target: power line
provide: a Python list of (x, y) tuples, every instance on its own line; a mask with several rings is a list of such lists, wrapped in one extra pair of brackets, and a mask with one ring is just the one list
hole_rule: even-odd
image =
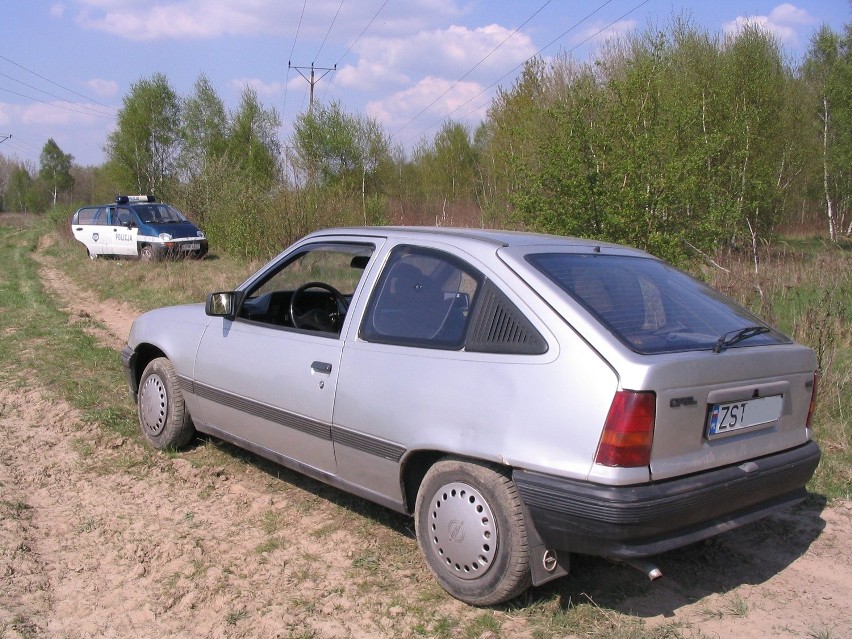
[(111, 119), (113, 116), (100, 113), (96, 111), (90, 111), (88, 112), (84, 111), (60, 104), (45, 101), (35, 97), (20, 93), (4, 87), (0, 87), (0, 90), (31, 100), (54, 107), (84, 115), (91, 116), (93, 115), (99, 117)]
[[(17, 79), (4, 73), (0, 72), (0, 76), (21, 84), (26, 87), (35, 90), (62, 101), (66, 101), (65, 98), (39, 88)], [(78, 104), (78, 106), (89, 111), (93, 114), (104, 117), (113, 117), (111, 114), (109, 115), (103, 113), (84, 104)]]
[(521, 24), (512, 31), (506, 38), (490, 51), (451, 85), (413, 117), (404, 125), (395, 132), (398, 133), (412, 123), (460, 83), (465, 78), (469, 75), (518, 32), (522, 28), (527, 24), (552, 2), (552, 0), (548, 0)]
[[(344, 53), (343, 53), (335, 64), (335, 67), (339, 65), (370, 27), (378, 16), (388, 3), (391, 0), (384, 0), (384, 1), (359, 34), (352, 42)], [(333, 78), (326, 86), (323, 96), (324, 100), (326, 93), (333, 82)]]
[(290, 64), (289, 61), (292, 60), (296, 44), (299, 34), (306, 6), (307, 0), (304, 0), (303, 5), (292, 44), (290, 55), (288, 59), (288, 71), (285, 80), (284, 95), (282, 109), (282, 114), (286, 107), (288, 88)]
[(22, 65), (4, 56), (0, 55), (0, 59), (4, 60), (9, 63), (43, 80), (75, 95), (115, 112), (115, 108), (100, 102), (88, 96), (82, 94), (74, 90), (64, 86)]
[(319, 56), (333, 27), (339, 14), (343, 4), (345, 0), (341, 0), (333, 19), (325, 36), (314, 58), (315, 59), (319, 58)]
[(360, 33), (350, 45), (337, 62), (336, 64), (340, 64), (342, 61), (369, 28), (375, 20), (378, 15), (383, 10), (390, 0), (385, 0), (372, 17), (364, 28)]
[[(519, 69), (525, 64), (539, 55), (596, 13), (613, 0), (608, 0), (575, 24), (570, 28), (541, 48), (532, 56), (513, 68), (490, 85), (451, 111), (440, 120), (423, 129), (421, 133), (430, 130), (473, 101), (491, 89), (504, 79)], [(583, 40), (567, 51), (569, 54), (605, 31), (649, 2), (651, 0), (644, 0), (640, 3)]]

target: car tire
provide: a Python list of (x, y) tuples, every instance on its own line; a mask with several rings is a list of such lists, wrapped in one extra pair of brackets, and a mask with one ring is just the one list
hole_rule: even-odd
[(94, 253), (89, 249), (87, 248), (88, 255), (91, 261), (92, 260), (97, 260), (98, 256), (98, 254)]
[(153, 249), (150, 245), (144, 245), (139, 251), (139, 260), (146, 262), (154, 261), (155, 257)]
[(138, 395), (138, 415), (141, 430), (147, 441), (156, 449), (178, 449), (189, 443), (194, 435), (194, 427), (187, 411), (177, 375), (172, 364), (167, 358), (162, 357), (153, 360), (147, 365), (140, 380)]
[(415, 508), (416, 534), (420, 548), (432, 573), (440, 585), (455, 598), (472, 605), (489, 606), (510, 600), (528, 589), (531, 581), (529, 545), (521, 500), (514, 482), (499, 466), (447, 457), (434, 464), (425, 475), (418, 492)]

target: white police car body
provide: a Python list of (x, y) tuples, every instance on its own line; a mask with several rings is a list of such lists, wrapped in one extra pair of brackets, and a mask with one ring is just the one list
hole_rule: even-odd
[(131, 196), (117, 196), (114, 204), (81, 207), (74, 214), (71, 221), (71, 227), (74, 238), (83, 243), (92, 259), (102, 256), (131, 256), (146, 260), (158, 259), (167, 256), (201, 258), (208, 252), (208, 242), (203, 232), (176, 209), (168, 204), (156, 202), (155, 198), (149, 195)]

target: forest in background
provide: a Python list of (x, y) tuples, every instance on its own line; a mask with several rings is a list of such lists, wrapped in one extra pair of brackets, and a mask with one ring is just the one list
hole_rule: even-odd
[(116, 193), (151, 193), (186, 212), (207, 232), (213, 250), (253, 259), (267, 257), (314, 228), (339, 225), (412, 224), (514, 228), (586, 237), (632, 245), (678, 263), (729, 248), (751, 251), (757, 267), (760, 246), (790, 224), (836, 240), (852, 232), (852, 24), (839, 34), (824, 26), (815, 34), (803, 60), (793, 65), (775, 37), (755, 26), (723, 38), (696, 27), (686, 18), (674, 18), (665, 30), (648, 29), (606, 44), (591, 62), (579, 62), (566, 55), (528, 61), (514, 85), (500, 88), (484, 120), (474, 131), (451, 119), (407, 154), (373, 117), (347, 111), (341, 102), (318, 103), (295, 120), (290, 138), (279, 140), (280, 116), (247, 87), (236, 111), (228, 111), (206, 76), (199, 76), (190, 95), (178, 96), (163, 73), (137, 80), (123, 99), (115, 128), (103, 145), (107, 160), (100, 166), (80, 166), (51, 139), (45, 144), (37, 167), (0, 155), (0, 211), (48, 212), (61, 228), (79, 205), (113, 201)]

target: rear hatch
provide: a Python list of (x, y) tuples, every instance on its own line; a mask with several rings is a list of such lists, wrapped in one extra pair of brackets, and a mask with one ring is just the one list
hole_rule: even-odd
[(646, 254), (628, 254), (605, 246), (589, 250), (556, 251), (548, 248), (540, 252), (530, 251), (523, 259), (569, 296), (575, 311), (550, 299), (553, 306), (614, 367), (622, 390), (656, 392), (656, 415), (650, 462), (651, 479), (659, 480), (743, 462), (801, 445), (810, 439), (807, 424), (817, 359), (811, 350), (796, 343), (726, 297), (671, 266)]
[(656, 417), (650, 469), (653, 480), (659, 480), (747, 461), (801, 445), (811, 438), (806, 427), (814, 380), (815, 359), (812, 350), (795, 344), (735, 349), (720, 353), (694, 353), (652, 368), (646, 380), (646, 388), (656, 389)]

